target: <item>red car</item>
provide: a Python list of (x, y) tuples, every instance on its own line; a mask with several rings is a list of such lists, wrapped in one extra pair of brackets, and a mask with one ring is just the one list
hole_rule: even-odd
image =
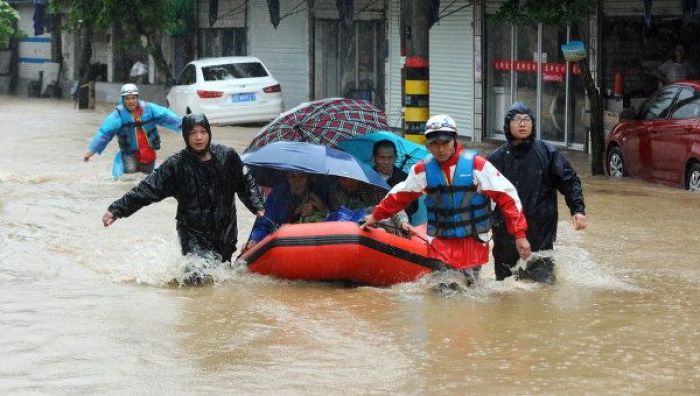
[(635, 176), (653, 182), (684, 188), (691, 191), (700, 191), (700, 80), (675, 82), (659, 89), (636, 111), (624, 111), (621, 115), (621, 120), (610, 132), (606, 140), (607, 171), (610, 176)]

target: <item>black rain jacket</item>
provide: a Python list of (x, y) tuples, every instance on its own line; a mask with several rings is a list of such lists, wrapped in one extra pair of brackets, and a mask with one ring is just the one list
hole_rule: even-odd
[(209, 149), (213, 158), (208, 161), (202, 161), (187, 148), (170, 157), (150, 175), (122, 197), (111, 204), (108, 209), (117, 218), (128, 217), (143, 207), (168, 197), (174, 197), (178, 203), (176, 219), (183, 255), (198, 249), (214, 251), (226, 262), (236, 249), (237, 237), (237, 222), (235, 200), (235, 193), (250, 211), (255, 213), (263, 209), (264, 205), (257, 186), (251, 175), (244, 171), (243, 163), (234, 149), (222, 145), (212, 144)]
[[(487, 158), (516, 188), (524, 209), (528, 225), (527, 238), (531, 245), (532, 251), (551, 249), (556, 238), (558, 217), (557, 190), (563, 194), (571, 213), (585, 213), (585, 207), (580, 179), (566, 158), (555, 148), (549, 144), (537, 139), (531, 138), (515, 146), (509, 141), (491, 153)], [(508, 235), (501, 211), (496, 211), (494, 219), (494, 234), (496, 238)]]

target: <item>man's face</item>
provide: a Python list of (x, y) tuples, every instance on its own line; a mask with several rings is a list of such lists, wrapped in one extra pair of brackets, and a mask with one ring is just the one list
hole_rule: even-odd
[(393, 171), (393, 167), (396, 160), (396, 154), (394, 150), (390, 147), (380, 147), (377, 152), (373, 159), (378, 171), (382, 174), (387, 175), (391, 175)]
[(287, 172), (287, 179), (289, 183), (292, 194), (298, 195), (303, 193), (307, 189), (309, 179), (307, 174), (302, 172)]
[(209, 143), (209, 134), (203, 126), (199, 125), (195, 125), (193, 129), (190, 133), (188, 137), (188, 143), (191, 149), (197, 153), (202, 153), (207, 147)]
[(514, 140), (520, 141), (525, 140), (530, 137), (532, 133), (533, 125), (533, 121), (531, 117), (527, 114), (516, 114), (510, 122), (509, 129), (510, 127), (510, 132)]
[(138, 106), (138, 95), (127, 95), (123, 97), (124, 104), (127, 109), (131, 112)]
[(442, 162), (446, 161), (454, 154), (455, 150), (455, 139), (446, 140), (437, 139), (427, 144), (428, 149), (432, 155), (438, 162)]

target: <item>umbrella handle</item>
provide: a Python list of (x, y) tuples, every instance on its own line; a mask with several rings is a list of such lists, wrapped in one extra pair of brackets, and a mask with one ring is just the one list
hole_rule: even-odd
[(410, 157), (408, 154), (405, 154), (403, 159), (399, 167), (401, 169), (403, 169), (405, 165), (408, 161)]

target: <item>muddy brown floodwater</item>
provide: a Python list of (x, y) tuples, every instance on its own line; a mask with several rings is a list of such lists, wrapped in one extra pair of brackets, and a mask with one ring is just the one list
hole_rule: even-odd
[[(590, 225), (586, 232), (575, 232), (562, 204), (559, 239), (553, 254), (559, 265), (558, 285), (546, 287), (512, 281), (495, 282), (491, 265), (484, 268), (481, 285), (446, 299), (429, 291), (429, 280), (387, 288), (345, 288), (324, 284), (279, 281), (226, 267), (213, 272), (217, 283), (205, 288), (179, 288), (166, 285), (196, 259), (181, 257), (174, 226), (175, 200), (167, 199), (105, 229), (100, 220), (107, 206), (142, 178), (137, 175), (114, 181), (109, 171), (117, 144), (85, 164), (81, 159), (88, 141), (110, 108), (77, 112), (70, 102), (0, 96), (0, 118), (3, 122), (0, 152), (0, 392), (5, 393), (172, 393), (365, 393), (416, 394), (446, 392), (461, 394), (697, 394), (700, 387), (700, 238), (697, 227), (700, 216), (700, 195), (635, 180), (592, 177), (584, 155), (571, 155), (583, 180)], [(257, 128), (215, 127), (213, 140), (244, 149)], [(164, 130), (161, 158), (182, 148), (180, 136)], [(253, 217), (240, 205), (239, 239), (245, 240)]]

